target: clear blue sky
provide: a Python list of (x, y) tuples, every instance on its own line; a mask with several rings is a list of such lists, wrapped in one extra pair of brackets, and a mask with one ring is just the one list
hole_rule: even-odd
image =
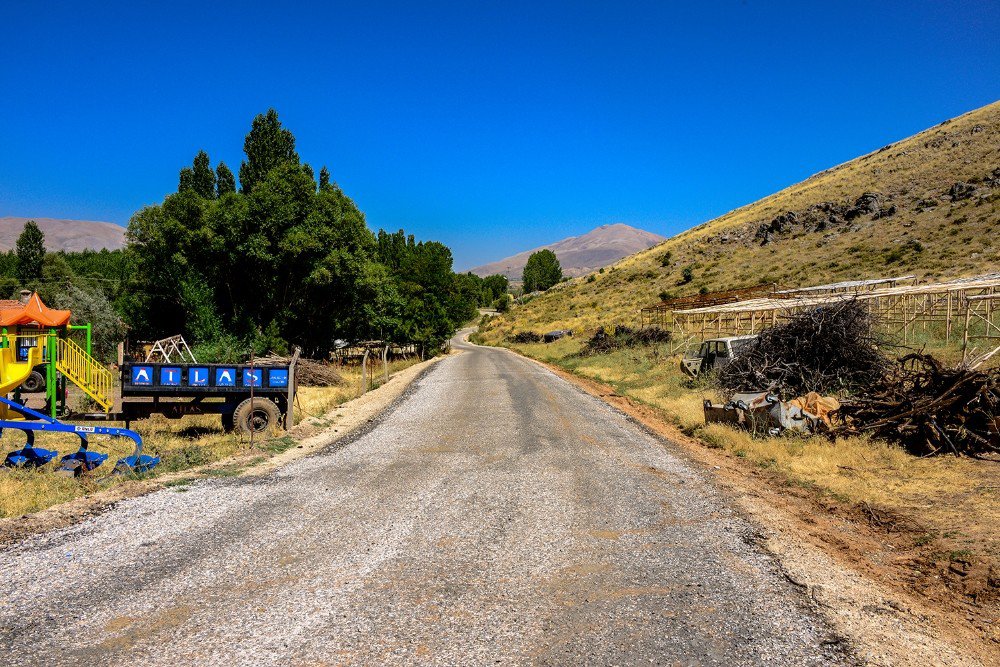
[(236, 170), (252, 116), (273, 106), (297, 137), (300, 155), (318, 169), (323, 163), (366, 213), (371, 228), (405, 229), (450, 244), (462, 269), (611, 222), (625, 222), (668, 235), (749, 202), (833, 165), (1000, 98), (1000, 2), (828, 2), (550, 3), (538, 2), (386, 3), (202, 2), (149, 3), (5, 2), (0, 10), (0, 92), (0, 215), (105, 219), (125, 225), (133, 212), (175, 190), (178, 171), (201, 147)]

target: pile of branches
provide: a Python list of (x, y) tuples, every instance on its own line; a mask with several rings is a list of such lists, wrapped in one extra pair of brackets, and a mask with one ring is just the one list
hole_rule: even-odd
[[(295, 375), (297, 384), (301, 386), (315, 386), (320, 387), (337, 386), (343, 383), (343, 378), (336, 366), (328, 362), (300, 357), (296, 363), (296, 371)], [(256, 358), (254, 362), (263, 365), (286, 365), (291, 362), (291, 358), (271, 354), (263, 357)]]
[(542, 336), (536, 332), (528, 331), (514, 333), (507, 338), (510, 342), (518, 344), (537, 343), (542, 341)]
[(862, 397), (845, 402), (839, 411), (845, 422), (834, 432), (839, 435), (869, 433), (899, 444), (911, 453), (923, 456), (947, 453), (977, 457), (1000, 454), (1000, 369), (980, 371), (962, 367), (946, 367), (929, 355), (914, 353), (902, 357), (890, 371)]
[(787, 399), (814, 391), (823, 394), (849, 394), (867, 387), (882, 379), (891, 362), (879, 349), (886, 343), (875, 332), (873, 318), (862, 304), (854, 300), (846, 300), (818, 307), (790, 317), (786, 322), (765, 330), (756, 338), (744, 344), (734, 359), (720, 370), (718, 381), (721, 387), (729, 391), (769, 391)]
[(620, 349), (651, 345), (668, 342), (671, 335), (669, 331), (656, 327), (649, 327), (636, 329), (618, 324), (611, 332), (602, 327), (587, 341), (581, 354), (590, 355), (607, 353)]

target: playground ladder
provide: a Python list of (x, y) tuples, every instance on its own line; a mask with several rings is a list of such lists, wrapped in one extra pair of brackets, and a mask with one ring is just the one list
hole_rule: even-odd
[(113, 374), (91, 357), (84, 348), (68, 338), (57, 338), (56, 369), (80, 388), (91, 398), (100, 405), (105, 412), (110, 412), (114, 402), (112, 390), (113, 386)]

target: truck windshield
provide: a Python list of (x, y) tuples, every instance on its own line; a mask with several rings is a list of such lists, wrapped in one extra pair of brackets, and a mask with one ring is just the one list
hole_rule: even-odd
[(735, 340), (731, 342), (732, 351), (734, 356), (738, 356), (741, 352), (752, 339), (742, 339), (740, 340)]

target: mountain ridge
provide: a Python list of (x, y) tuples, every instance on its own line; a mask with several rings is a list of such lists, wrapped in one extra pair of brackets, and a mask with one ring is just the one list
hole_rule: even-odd
[(513, 280), (520, 280), (524, 266), (531, 254), (543, 249), (552, 250), (558, 257), (565, 276), (574, 277), (587, 274), (609, 265), (622, 258), (662, 242), (667, 238), (623, 223), (614, 223), (600, 226), (583, 235), (573, 236), (470, 269), (468, 271), (483, 277), (494, 274), (502, 274)]
[(118, 249), (125, 246), (125, 227), (109, 222), (85, 220), (8, 216), (0, 218), (0, 251), (12, 250), (26, 222), (34, 220), (45, 236), (45, 245), (47, 250), (53, 252), (59, 251), (76, 252), (85, 250)]

